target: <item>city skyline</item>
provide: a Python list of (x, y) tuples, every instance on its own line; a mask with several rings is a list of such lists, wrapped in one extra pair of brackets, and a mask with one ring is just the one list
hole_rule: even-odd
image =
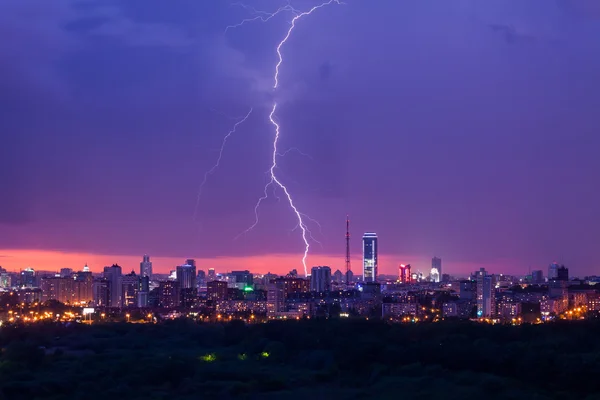
[[(264, 186), (273, 132), (267, 116), (272, 99), (281, 101), (277, 120), (285, 132), (279, 173), (290, 187), (301, 210), (321, 223), (310, 227), (323, 246), (313, 244), (307, 263), (344, 270), (344, 216), (351, 215), (353, 239), (372, 230), (385, 240), (378, 257), (380, 274), (394, 274), (401, 262), (427, 273), (432, 255), (441, 255), (448, 273), (463, 274), (481, 268), (515, 274), (544, 267), (554, 260), (568, 265), (578, 275), (595, 275), (600, 193), (594, 186), (600, 166), (594, 150), (598, 146), (596, 105), (600, 100), (600, 82), (594, 79), (600, 60), (594, 47), (600, 13), (586, 0), (521, 2), (514, 0), (408, 3), (386, 0), (373, 4), (357, 1), (321, 10), (303, 22), (285, 47), (286, 61), (277, 93), (271, 87), (274, 48), (291, 19), (284, 12), (266, 24), (253, 24), (224, 32), (224, 28), (247, 17), (247, 9), (203, 2), (174, 5), (165, 11), (156, 0), (107, 8), (92, 0), (84, 8), (69, 0), (45, 3), (42, 13), (31, 14), (36, 3), (11, 0), (0, 4), (0, 16), (12, 43), (0, 47), (0, 62), (8, 67), (1, 79), (6, 139), (0, 165), (7, 173), (0, 202), (0, 265), (10, 269), (78, 268), (87, 263), (96, 272), (115, 263), (137, 272), (141, 255), (151, 254), (157, 272), (173, 268), (188, 256), (198, 260), (198, 268), (241, 269), (280, 273), (301, 268), (302, 245), (293, 215), (273, 197), (262, 205), (257, 228), (234, 240), (254, 220), (253, 207)], [(255, 109), (230, 139), (221, 164), (205, 186), (195, 222), (196, 188), (211, 165), (223, 137), (248, 109)], [(362, 264), (358, 240), (351, 244), (354, 274)], [(304, 9), (319, 2), (299, 1), (293, 6)]]

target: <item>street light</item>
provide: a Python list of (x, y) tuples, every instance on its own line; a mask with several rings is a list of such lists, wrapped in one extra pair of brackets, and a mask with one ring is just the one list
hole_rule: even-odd
[(131, 321), (130, 320), (130, 314), (128, 313), (126, 314), (127, 322)]

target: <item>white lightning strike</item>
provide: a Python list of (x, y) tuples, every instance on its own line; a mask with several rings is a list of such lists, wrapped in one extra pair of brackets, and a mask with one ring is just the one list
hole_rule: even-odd
[(203, 181), (201, 183), (198, 192), (196, 205), (194, 210), (193, 219), (195, 222), (197, 215), (198, 209), (202, 192), (205, 185), (209, 176), (213, 174), (219, 166), (222, 158), (223, 154), (227, 141), (230, 137), (236, 131), (237, 127), (248, 119), (253, 110), (251, 107), (250, 110), (242, 119), (235, 123), (231, 130), (223, 137), (222, 143), (220, 148), (218, 157), (215, 163), (204, 175)]
[(269, 12), (257, 10), (252, 7), (246, 5), (241, 3), (236, 3), (232, 5), (238, 5), (251, 12), (256, 15), (254, 17), (250, 18), (243, 19), (240, 23), (232, 25), (227, 26), (224, 33), (227, 33), (229, 29), (232, 29), (240, 27), (247, 23), (253, 22), (259, 20), (262, 22), (267, 22), (279, 14), (288, 11), (299, 15), (299, 12), (291, 6), (288, 1), (288, 5), (281, 7), (274, 12)]
[(300, 154), (300, 155), (308, 158), (312, 160), (314, 158), (308, 154), (303, 152), (299, 149), (296, 147), (291, 147), (284, 152), (282, 153), (277, 153), (278, 156), (283, 157), (287, 155), (289, 153), (293, 151), (295, 151)]
[[(297, 218), (298, 227), (300, 227), (305, 248), (302, 260), (305, 276), (308, 276), (308, 271), (306, 261), (310, 247), (309, 237), (313, 239), (312, 234), (304, 222), (303, 218), (304, 214), (299, 211), (294, 202), (292, 197), (287, 188), (280, 180), (275, 172), (277, 168), (277, 156), (281, 154), (278, 151), (278, 144), (280, 137), (280, 126), (275, 119), (275, 113), (277, 109), (277, 103), (275, 102), (269, 115), (269, 119), (275, 129), (275, 137), (273, 142), (272, 163), (269, 171), (270, 175), (270, 180), (265, 186), (263, 196), (259, 198), (255, 206), (255, 223), (249, 228), (238, 236), (242, 235), (253, 229), (258, 224), (259, 218), (258, 210), (263, 200), (268, 199), (268, 188), (274, 184), (284, 192), (290, 206)], [(280, 8), (273, 13), (269, 14), (259, 13), (260, 15), (248, 20), (244, 20), (239, 24), (227, 28), (240, 26), (247, 22), (258, 20), (265, 22), (284, 11), (291, 11), (295, 14), (284, 38), (279, 43), (276, 48), (278, 57), (278, 61), (275, 67), (273, 89), (277, 89), (279, 85), (279, 78), (280, 68), (283, 62), (283, 56), (281, 50), (290, 37), (295, 27), (298, 20), (313, 13), (315, 11), (330, 4), (342, 4), (340, 0), (329, 0), (304, 12), (298, 12), (289, 5)]]

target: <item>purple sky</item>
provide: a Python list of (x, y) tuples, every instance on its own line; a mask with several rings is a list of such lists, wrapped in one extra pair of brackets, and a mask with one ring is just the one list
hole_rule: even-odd
[[(276, 44), (282, 39), (291, 16), (282, 14), (265, 24), (251, 23), (223, 34), (225, 27), (250, 16), (244, 9), (224, 0), (130, 1), (104, 0), (4, 0), (0, 2), (0, 170), (0, 250), (6, 254), (18, 249), (59, 251), (82, 254), (114, 254), (203, 259), (302, 253), (303, 247), (292, 213), (273, 197), (263, 203), (258, 228), (236, 241), (234, 237), (254, 222), (253, 208), (264, 187), (274, 132), (267, 118), (273, 98), (280, 102), (281, 149), (296, 147), (312, 157), (291, 152), (280, 162), (279, 174), (292, 192), (301, 210), (322, 223), (322, 233), (312, 225), (314, 235), (324, 246), (313, 245), (311, 264), (320, 264), (318, 254), (338, 256), (342, 267), (345, 213), (351, 214), (354, 252), (358, 254), (362, 232), (376, 231), (389, 264), (381, 266), (382, 272), (395, 273), (397, 263), (416, 259), (422, 269), (433, 255), (441, 256), (453, 272), (465, 272), (479, 265), (516, 273), (546, 266), (555, 259), (566, 264), (577, 274), (598, 273), (597, 250), (600, 237), (600, 135), (600, 1), (588, 0), (346, 0), (346, 5), (326, 7), (300, 22), (285, 49), (279, 90), (271, 91)], [(229, 140), (220, 168), (209, 179), (201, 198), (197, 222), (192, 219), (199, 183), (216, 158), (221, 141), (234, 122), (230, 117), (244, 116), (252, 106), (255, 111)], [(257, 9), (273, 10), (286, 3), (268, 0), (247, 1)], [(293, 1), (295, 8), (306, 9), (319, 1)]]

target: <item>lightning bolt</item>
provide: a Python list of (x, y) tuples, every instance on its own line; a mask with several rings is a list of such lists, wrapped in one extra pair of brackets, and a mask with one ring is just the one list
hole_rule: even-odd
[(300, 154), (300, 155), (308, 158), (312, 160), (314, 158), (308, 154), (303, 152), (299, 149), (296, 147), (292, 147), (281, 153), (276, 154), (281, 157), (283, 157), (287, 155), (289, 153), (293, 151), (295, 151)]
[(247, 23), (253, 22), (259, 20), (264, 23), (267, 22), (279, 14), (283, 12), (292, 12), (298, 16), (299, 12), (291, 6), (289, 2), (286, 6), (283, 6), (273, 12), (269, 12), (257, 10), (254, 8), (246, 5), (242, 3), (237, 3), (231, 4), (240, 6), (256, 15), (253, 17), (244, 19), (240, 22), (236, 24), (227, 26), (225, 30), (226, 34), (230, 29), (234, 29), (242, 26)]
[[(304, 251), (302, 259), (305, 276), (309, 276), (306, 261), (310, 248), (309, 238), (316, 241), (312, 236), (311, 232), (305, 223), (303, 217), (309, 220), (314, 221), (299, 211), (288, 189), (282, 182), (276, 173), (277, 166), (278, 146), (281, 129), (279, 124), (276, 120), (275, 115), (278, 106), (277, 102), (274, 102), (269, 116), (269, 120), (274, 127), (275, 135), (273, 143), (273, 147), (271, 165), (269, 172), (270, 178), (265, 186), (263, 196), (259, 198), (254, 208), (255, 216), (255, 223), (245, 231), (241, 233), (238, 237), (252, 230), (259, 223), (259, 209), (262, 202), (268, 198), (268, 188), (274, 185), (283, 191), (290, 207), (293, 211), (297, 220), (297, 225), (301, 230), (301, 234), (304, 245)], [(280, 8), (272, 13), (253, 11), (260, 15), (244, 20), (238, 24), (227, 27), (226, 31), (232, 28), (241, 26), (249, 22), (258, 20), (266, 22), (282, 12), (287, 11), (293, 12), (294, 16), (284, 37), (278, 44), (276, 48), (278, 60), (275, 66), (273, 91), (279, 87), (279, 78), (280, 70), (284, 60), (282, 52), (282, 49), (289, 39), (296, 26), (297, 21), (311, 14), (319, 9), (332, 4), (342, 4), (341, 0), (329, 0), (304, 12), (299, 12), (291, 7), (289, 4)]]
[(250, 110), (244, 117), (234, 124), (231, 130), (224, 136), (219, 152), (219, 154), (215, 163), (204, 175), (203, 181), (201, 183), (198, 190), (197, 199), (194, 211), (193, 218), (194, 222), (196, 219), (199, 205), (202, 192), (204, 187), (207, 182), (209, 176), (213, 174), (219, 166), (222, 159), (225, 147), (227, 142), (231, 135), (235, 133), (237, 127), (247, 120), (251, 114), (253, 110), (251, 107)]

